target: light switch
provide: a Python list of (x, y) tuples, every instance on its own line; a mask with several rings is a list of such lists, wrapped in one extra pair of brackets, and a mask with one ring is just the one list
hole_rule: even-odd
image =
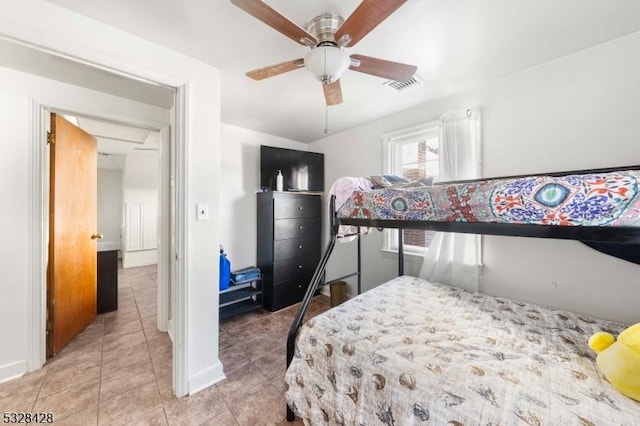
[(197, 206), (197, 220), (202, 221), (210, 220), (209, 219), (209, 208), (208, 204), (204, 203), (197, 203), (196, 208)]

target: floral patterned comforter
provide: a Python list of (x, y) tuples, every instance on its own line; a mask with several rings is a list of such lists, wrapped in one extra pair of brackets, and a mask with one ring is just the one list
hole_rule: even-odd
[(615, 226), (640, 227), (640, 197), (638, 188), (639, 170), (606, 173), (572, 175), (561, 177), (539, 176), (500, 180), (488, 180), (458, 184), (411, 188), (387, 188), (370, 191), (356, 191), (338, 211), (338, 217), (392, 220), (425, 221), (453, 221), (578, 226)]
[(618, 334), (625, 326), (570, 313), (545, 309), (533, 305), (475, 293), (410, 277), (397, 278), (320, 315), (303, 325), (298, 337), (295, 357), (286, 375), (286, 398), (289, 405), (309, 425), (505, 425), (637, 425), (640, 418), (640, 403), (619, 394), (599, 372), (586, 342), (593, 332), (603, 330)]

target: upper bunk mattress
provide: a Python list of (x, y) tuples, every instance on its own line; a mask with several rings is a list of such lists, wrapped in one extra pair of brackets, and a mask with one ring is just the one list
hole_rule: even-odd
[(636, 425), (640, 416), (640, 404), (616, 391), (604, 378), (594, 362), (595, 354), (586, 346), (591, 333), (603, 330), (617, 335), (624, 329), (622, 325), (472, 292), (405, 276), (394, 279), (308, 321), (300, 330), (294, 358), (286, 374), (286, 399), (292, 409), (309, 424), (368, 425), (407, 425), (422, 424), (445, 425)]
[(508, 179), (494, 179), (456, 184), (409, 188), (386, 188), (369, 191), (357, 191), (339, 208), (338, 218), (416, 221), (501, 223), (574, 226), (599, 226), (640, 227), (640, 197), (638, 189), (639, 170), (573, 175), (560, 177), (536, 176)]

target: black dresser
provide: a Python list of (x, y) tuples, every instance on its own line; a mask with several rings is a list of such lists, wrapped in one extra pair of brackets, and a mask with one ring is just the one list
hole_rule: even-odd
[(257, 194), (257, 265), (263, 273), (263, 306), (270, 311), (276, 311), (301, 301), (321, 256), (321, 216), (322, 208), (320, 195), (304, 193), (266, 192)]

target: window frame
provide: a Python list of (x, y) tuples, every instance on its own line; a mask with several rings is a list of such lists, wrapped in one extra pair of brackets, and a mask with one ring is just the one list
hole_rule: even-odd
[[(437, 137), (439, 146), (441, 142), (440, 125), (440, 121), (432, 121), (421, 125), (381, 135), (383, 152), (383, 172), (386, 174), (397, 174), (401, 168), (400, 159), (400, 151), (403, 144), (422, 141), (430, 138)], [(398, 235), (396, 229), (385, 229), (383, 232), (383, 245), (381, 250), (383, 253), (398, 254)], [(411, 257), (423, 258), (428, 248), (404, 244), (403, 251)]]

